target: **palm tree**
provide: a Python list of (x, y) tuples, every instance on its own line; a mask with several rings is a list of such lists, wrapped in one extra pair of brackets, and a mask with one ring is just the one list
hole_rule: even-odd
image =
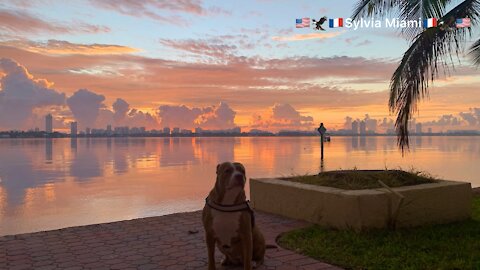
[[(455, 22), (456, 18), (470, 18), (473, 27), (480, 21), (480, 0), (453, 1), (449, 0), (360, 0), (354, 9), (353, 20), (363, 17), (378, 16), (382, 17), (393, 14), (398, 15), (400, 19), (411, 20), (418, 20), (418, 18), (438, 18), (442, 22), (439, 26), (425, 29), (417, 28), (407, 28), (402, 31), (403, 35), (411, 41), (409, 49), (405, 52), (399, 65), (391, 77), (389, 107), (390, 111), (397, 114), (395, 125), (397, 136), (397, 142), (403, 153), (409, 147), (408, 128), (408, 123), (413, 113), (417, 112), (417, 103), (428, 95), (429, 82), (440, 76), (439, 67), (447, 75), (450, 68), (454, 69), (453, 56), (460, 60), (460, 54), (464, 52), (467, 38), (471, 38), (472, 34), (471, 28), (455, 28)], [(469, 48), (469, 55), (476, 66), (480, 65), (480, 39)], [(447, 12), (447, 6), (453, 6), (455, 1), (459, 3)]]

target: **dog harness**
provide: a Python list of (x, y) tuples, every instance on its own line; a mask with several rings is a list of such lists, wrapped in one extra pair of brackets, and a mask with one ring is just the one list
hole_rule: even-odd
[(244, 202), (238, 204), (226, 205), (218, 204), (212, 201), (207, 197), (205, 200), (206, 200), (206, 206), (207, 204), (210, 208), (223, 212), (234, 212), (247, 211), (250, 213), (251, 219), (251, 223), (252, 229), (255, 225), (255, 217), (254, 212), (250, 205), (250, 201), (248, 200)]

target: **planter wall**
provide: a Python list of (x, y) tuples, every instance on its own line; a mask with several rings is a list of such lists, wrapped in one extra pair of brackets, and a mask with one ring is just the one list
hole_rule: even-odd
[[(253, 207), (259, 210), (335, 228), (349, 228), (357, 230), (387, 227), (392, 216), (392, 211), (398, 198), (386, 189), (382, 188), (366, 190), (346, 190), (328, 187), (317, 186), (276, 179), (250, 179), (250, 196)], [(430, 224), (436, 224), (464, 220), (470, 217), (472, 194), (470, 183), (449, 181), (440, 181), (436, 183), (402, 187), (392, 189), (403, 195), (405, 198), (396, 220), (397, 227), (409, 227)]]

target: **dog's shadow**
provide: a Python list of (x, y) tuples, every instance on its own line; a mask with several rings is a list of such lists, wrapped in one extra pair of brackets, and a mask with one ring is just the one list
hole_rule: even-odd
[[(243, 265), (221, 265), (221, 263), (216, 263), (216, 269), (219, 270), (244, 270), (244, 269)], [(262, 265), (260, 266), (254, 266), (253, 269), (260, 270), (267, 269)]]

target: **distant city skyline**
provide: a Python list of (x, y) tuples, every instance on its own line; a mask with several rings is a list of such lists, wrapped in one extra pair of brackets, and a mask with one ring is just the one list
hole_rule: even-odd
[[(147, 129), (146, 127), (130, 126), (113, 126), (109, 124), (104, 128), (94, 128), (86, 127), (85, 130), (78, 130), (78, 122), (70, 122), (70, 132), (54, 130), (52, 127), (52, 115), (48, 113), (45, 117), (45, 129), (37, 128), (26, 131), (37, 133), (40, 137), (57, 132), (72, 137), (84, 137), (88, 136), (97, 137), (122, 136), (205, 136), (212, 135), (217, 136), (262, 135), (260, 136), (279, 135), (289, 135), (293, 136), (310, 135), (317, 135), (317, 129), (303, 130), (305, 129), (284, 129), (276, 131), (257, 129), (251, 129), (247, 131), (242, 130), (241, 127), (236, 126), (232, 128), (224, 129), (204, 129), (200, 127), (190, 128), (168, 127), (164, 127), (160, 129)], [(393, 120), (384, 118), (382, 122), (371, 118), (366, 114), (364, 120), (356, 119), (354, 120), (350, 117), (346, 117), (346, 121), (343, 129), (335, 129), (327, 130), (327, 134), (332, 135), (360, 136), (379, 135), (395, 135), (395, 132)], [(430, 127), (424, 131), (422, 123), (412, 119), (409, 123), (409, 130), (412, 135), (454, 134), (473, 135), (480, 135), (480, 130), (470, 129), (457, 129), (439, 130), (435, 131)], [(8, 134), (4, 132), (0, 131), (3, 134)], [(45, 135), (41, 134), (45, 131)]]
[[(24, 130), (33, 131), (43, 131), (50, 133), (55, 130), (60, 132), (72, 134), (83, 134), (92, 132), (96, 133), (119, 134), (126, 134), (129, 128), (144, 130), (150, 130), (159, 131), (159, 133), (180, 133), (185, 134), (194, 133), (198, 131), (216, 131), (241, 129), (243, 128), (235, 125), (231, 128), (222, 129), (216, 128), (205, 129), (197, 125), (189, 128), (183, 128), (172, 126), (148, 128), (144, 126), (131, 126), (127, 125), (117, 126), (113, 126), (110, 123), (103, 127), (98, 127), (94, 128), (86, 127), (83, 130), (78, 128), (78, 121), (73, 121), (69, 123), (69, 129), (65, 128), (53, 128), (53, 118), (51, 114), (44, 115), (44, 128), (36, 127)], [(372, 119), (367, 113), (363, 119), (358, 118), (354, 119), (349, 116), (345, 117), (345, 122), (341, 128), (332, 128), (328, 127), (328, 131), (338, 134), (395, 134), (394, 123), (392, 118)], [(425, 122), (419, 122), (414, 118), (409, 123), (409, 129), (412, 134), (429, 133), (439, 133), (458, 130), (459, 131), (480, 131), (480, 130), (473, 125), (469, 125), (469, 121), (462, 121), (460, 113), (458, 117), (451, 115), (445, 115), (437, 120)], [(308, 131), (317, 130), (313, 122), (311, 128), (285, 128), (276, 130), (260, 129), (256, 128), (242, 129), (246, 132), (270, 132), (274, 133), (282, 131)], [(4, 129), (0, 131), (10, 131)]]

